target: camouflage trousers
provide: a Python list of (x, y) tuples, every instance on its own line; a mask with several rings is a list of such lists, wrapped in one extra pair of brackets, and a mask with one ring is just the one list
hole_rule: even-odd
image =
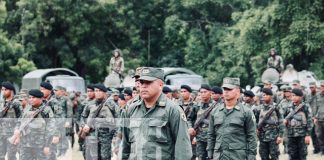
[(5, 135), (0, 135), (0, 160), (4, 160), (7, 153), (7, 155), (8, 159), (11, 160), (16, 160), (17, 147), (16, 145), (12, 145), (7, 139), (11, 136)]
[(197, 156), (199, 160), (207, 160), (208, 156), (207, 147), (207, 142), (201, 141), (197, 141), (196, 150), (196, 154), (197, 152), (196, 156)]
[(113, 135), (110, 131), (109, 133), (109, 129), (98, 129), (97, 134), (97, 136), (90, 136), (86, 137), (86, 141), (85, 145), (86, 149), (85, 154), (86, 160), (110, 160), (111, 158), (111, 148)]
[(275, 142), (277, 141), (273, 140), (269, 142), (266, 142), (260, 141), (259, 148), (259, 153), (262, 160), (278, 160), (279, 156), (279, 145)]
[(318, 123), (316, 125), (316, 133), (319, 143), (320, 148), (323, 153), (324, 151), (324, 121), (318, 121)]
[(300, 136), (302, 137), (288, 137), (288, 149), (289, 159), (292, 160), (306, 160), (307, 152), (307, 145), (305, 143), (305, 136)]
[(45, 156), (43, 152), (43, 148), (29, 147), (21, 147), (20, 150), (20, 155), (19, 160), (46, 160), (49, 158)]

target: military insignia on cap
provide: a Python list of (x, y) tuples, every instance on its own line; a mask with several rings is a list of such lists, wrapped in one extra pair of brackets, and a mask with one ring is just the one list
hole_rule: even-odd
[(144, 69), (143, 68), (142, 73), (146, 74), (150, 72), (149, 69)]
[(187, 121), (185, 113), (181, 113), (181, 119), (185, 121), (186, 122)]

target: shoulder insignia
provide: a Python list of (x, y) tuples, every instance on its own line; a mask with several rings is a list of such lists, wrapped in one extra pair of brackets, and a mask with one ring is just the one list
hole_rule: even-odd
[(181, 119), (185, 121), (186, 123), (187, 121), (186, 116), (184, 112), (181, 112)]

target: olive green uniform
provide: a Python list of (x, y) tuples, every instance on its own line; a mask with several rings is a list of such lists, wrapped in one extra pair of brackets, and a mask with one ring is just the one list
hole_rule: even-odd
[(187, 131), (188, 129), (186, 117), (182, 109), (163, 94), (161, 94), (154, 107), (149, 109), (146, 108), (143, 101), (131, 104), (126, 111), (125, 116), (122, 142), (121, 147), (121, 159), (134, 159), (157, 160), (155, 159), (172, 160), (176, 159), (183, 160), (187, 160), (191, 159), (192, 155), (190, 139)]

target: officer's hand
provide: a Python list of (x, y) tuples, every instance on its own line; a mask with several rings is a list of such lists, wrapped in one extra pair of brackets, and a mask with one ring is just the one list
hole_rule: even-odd
[(17, 128), (14, 132), (15, 137), (16, 136), (20, 136), (20, 132)]
[(58, 144), (59, 142), (59, 137), (57, 136), (53, 136), (52, 143), (54, 144)]
[(189, 135), (194, 136), (196, 135), (196, 130), (195, 132), (194, 128), (189, 128), (188, 131)]
[(87, 125), (86, 124), (83, 128), (83, 130), (86, 134), (87, 133), (90, 131), (90, 127)]
[(282, 138), (281, 137), (277, 137), (276, 142), (276, 144), (280, 144), (282, 142)]
[(315, 125), (319, 124), (318, 123), (318, 119), (316, 118), (313, 119)]
[(308, 145), (310, 144), (311, 137), (309, 136), (305, 136), (305, 144)]
[(43, 150), (45, 156), (48, 156), (50, 152), (50, 148), (49, 147), (45, 147)]

